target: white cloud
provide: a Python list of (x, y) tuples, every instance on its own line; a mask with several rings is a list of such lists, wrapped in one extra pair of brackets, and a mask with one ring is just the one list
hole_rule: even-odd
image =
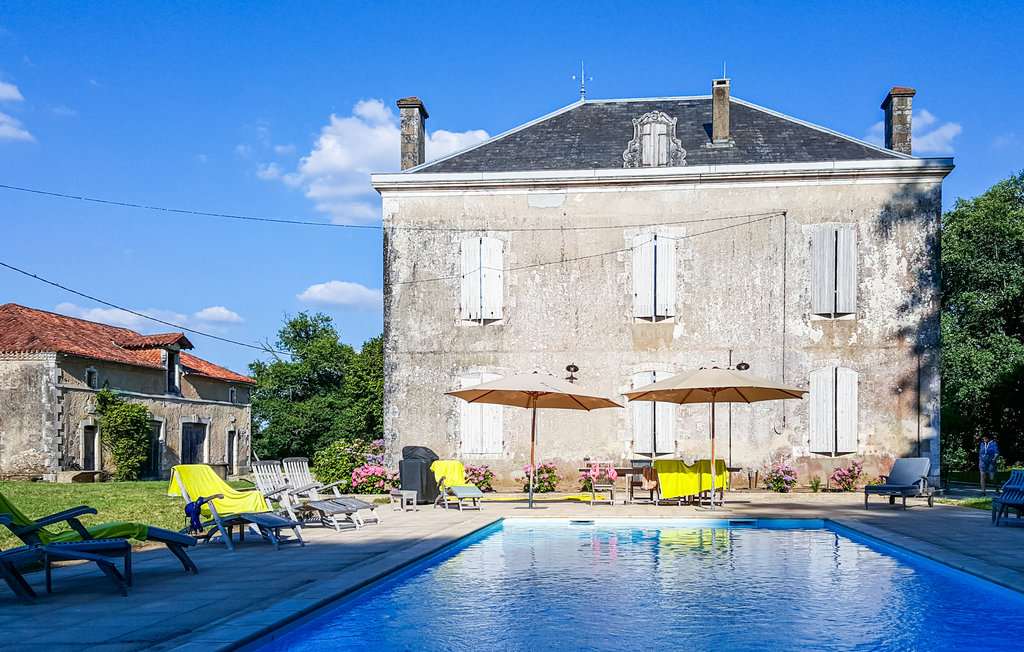
[[(380, 219), (379, 198), (368, 183), (370, 174), (376, 172), (393, 172), (399, 168), (400, 149), (399, 119), (394, 111), (380, 100), (371, 99), (358, 101), (349, 117), (331, 115), (329, 124), (323, 127), (310, 153), (302, 158), (295, 172), (286, 173), (274, 163), (261, 165), (256, 174), (265, 179), (279, 179), (290, 186), (302, 188), (307, 196), (315, 202), (316, 209), (329, 214), (335, 223), (356, 223)], [(427, 135), (426, 156), (431, 160), (487, 139), (488, 135), (483, 129), (464, 132), (437, 131)]]
[(288, 144), (286, 145), (278, 145), (273, 147), (274, 151), (278, 154), (284, 155), (294, 153), (296, 147), (292, 144)]
[(1020, 139), (1014, 131), (996, 136), (993, 140), (991, 146), (996, 149), (1001, 149), (1005, 148), (1016, 147), (1020, 145)]
[(283, 170), (281, 166), (274, 162), (263, 165), (258, 165), (256, 173), (259, 178), (269, 180), (281, 178), (283, 174)]
[[(170, 327), (120, 309), (89, 308), (81, 307), (69, 302), (59, 303), (55, 308), (55, 312), (78, 318), (101, 323), (129, 328), (141, 332), (166, 332)], [(138, 310), (138, 312), (174, 324), (185, 325), (188, 320), (187, 316), (176, 312), (158, 309)]]
[(209, 322), (219, 322), (240, 323), (245, 320), (239, 315), (223, 306), (213, 306), (202, 309), (194, 314), (194, 319)]
[(381, 309), (383, 300), (382, 290), (368, 288), (357, 283), (334, 280), (325, 283), (315, 284), (311, 286), (297, 296), (300, 300), (317, 303), (349, 306), (367, 309)]
[[(963, 131), (959, 123), (947, 122), (939, 124), (941, 122), (934, 114), (923, 108), (913, 112), (912, 119), (912, 147), (914, 155), (927, 154), (952, 154), (954, 150), (952, 140)], [(884, 123), (880, 121), (870, 127), (864, 138), (868, 142), (880, 146), (884, 146)]]
[(21, 101), (24, 99), (17, 87), (13, 84), (1, 81), (0, 82), (0, 101)]
[(235, 153), (240, 156), (244, 158), (251, 158), (253, 150), (251, 146), (247, 144), (240, 144), (235, 147)]
[(35, 141), (34, 137), (26, 130), (22, 127), (21, 122), (9, 115), (0, 112), (0, 141), (5, 140), (16, 140)]
[(60, 116), (76, 116), (77, 112), (73, 109), (64, 105), (60, 105), (53, 108), (53, 114)]

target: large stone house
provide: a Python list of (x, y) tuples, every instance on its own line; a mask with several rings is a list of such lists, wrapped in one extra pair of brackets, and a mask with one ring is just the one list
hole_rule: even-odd
[(171, 466), (180, 463), (208, 463), (223, 466), (227, 473), (246, 472), (250, 453), (250, 391), (254, 380), (183, 352), (194, 347), (182, 333), (143, 335), (128, 329), (78, 319), (9, 303), (0, 306), (0, 478), (56, 480), (60, 472), (79, 470), (111, 470), (111, 463), (100, 438), (100, 417), (96, 411), (95, 393), (106, 387), (131, 401), (145, 405), (151, 418), (150, 452), (141, 476), (151, 479), (168, 478)]
[[(716, 451), (732, 466), (751, 473), (786, 461), (804, 477), (827, 477), (835, 467), (857, 458), (872, 475), (899, 456), (923, 455), (939, 466), (939, 352), (938, 241), (942, 181), (953, 168), (952, 160), (911, 156), (911, 88), (892, 88), (883, 105), (887, 147), (874, 145), (731, 97), (729, 79), (714, 80), (711, 96), (580, 101), (460, 152), (424, 163), (425, 107), (417, 98), (400, 99), (403, 172), (373, 175), (373, 184), (383, 197), (385, 348), (384, 432), (394, 454), (409, 443), (431, 446), (441, 455), (492, 465), (506, 485), (529, 459), (529, 414), (522, 409), (466, 404), (441, 392), (535, 369), (561, 374), (573, 364), (581, 387), (624, 402), (623, 392), (685, 370), (748, 363), (751, 373), (810, 389), (804, 400), (718, 407)], [(538, 421), (538, 452), (570, 476), (585, 456), (618, 461), (658, 454), (692, 460), (709, 456), (709, 406), (637, 403), (620, 410), (541, 412)]]

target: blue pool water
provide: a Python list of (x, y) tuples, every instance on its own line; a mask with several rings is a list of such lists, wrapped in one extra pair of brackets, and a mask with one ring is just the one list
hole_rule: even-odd
[(945, 650), (1015, 648), (1024, 638), (1024, 596), (822, 522), (758, 522), (758, 527), (727, 527), (725, 523), (601, 521), (589, 526), (514, 519), (456, 549), (380, 584), (268, 645), (267, 650), (373, 649), (378, 650), (489, 650), (596, 649), (600, 650), (753, 649), (785, 650), (804, 649)]

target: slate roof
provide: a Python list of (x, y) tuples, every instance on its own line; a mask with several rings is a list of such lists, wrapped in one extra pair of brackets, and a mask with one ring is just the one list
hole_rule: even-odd
[[(132, 330), (79, 319), (9, 303), (0, 306), (0, 353), (23, 353), (54, 352), (150, 368), (163, 369), (161, 362), (161, 348), (174, 343), (191, 345), (182, 333), (163, 334), (144, 336)], [(179, 357), (184, 372), (239, 383), (255, 383), (253, 379), (182, 352)]]
[(730, 135), (734, 145), (727, 147), (707, 147), (711, 142), (712, 100), (704, 97), (582, 101), (462, 151), (411, 169), (407, 173), (508, 172), (547, 170), (575, 170), (623, 168), (622, 154), (633, 137), (633, 119), (657, 109), (677, 119), (676, 136), (686, 151), (686, 166), (774, 163), (798, 163), (857, 160), (900, 159), (907, 156), (732, 98), (730, 102)]

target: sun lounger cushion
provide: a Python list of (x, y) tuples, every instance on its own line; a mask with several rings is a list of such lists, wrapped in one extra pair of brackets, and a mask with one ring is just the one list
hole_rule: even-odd
[[(213, 501), (218, 513), (222, 517), (241, 514), (265, 512), (271, 511), (263, 495), (257, 491), (244, 492), (236, 490), (226, 483), (207, 465), (194, 464), (173, 466), (168, 494), (174, 496), (180, 495), (178, 480), (179, 475), (184, 485), (188, 488), (193, 500), (211, 495), (222, 494), (224, 498), (217, 498)], [(211, 513), (207, 505), (202, 505), (202, 516), (210, 519)]]
[(459, 486), (454, 486), (449, 488), (452, 494), (459, 499), (483, 498), (483, 494), (481, 490), (475, 486), (471, 485), (461, 485)]

